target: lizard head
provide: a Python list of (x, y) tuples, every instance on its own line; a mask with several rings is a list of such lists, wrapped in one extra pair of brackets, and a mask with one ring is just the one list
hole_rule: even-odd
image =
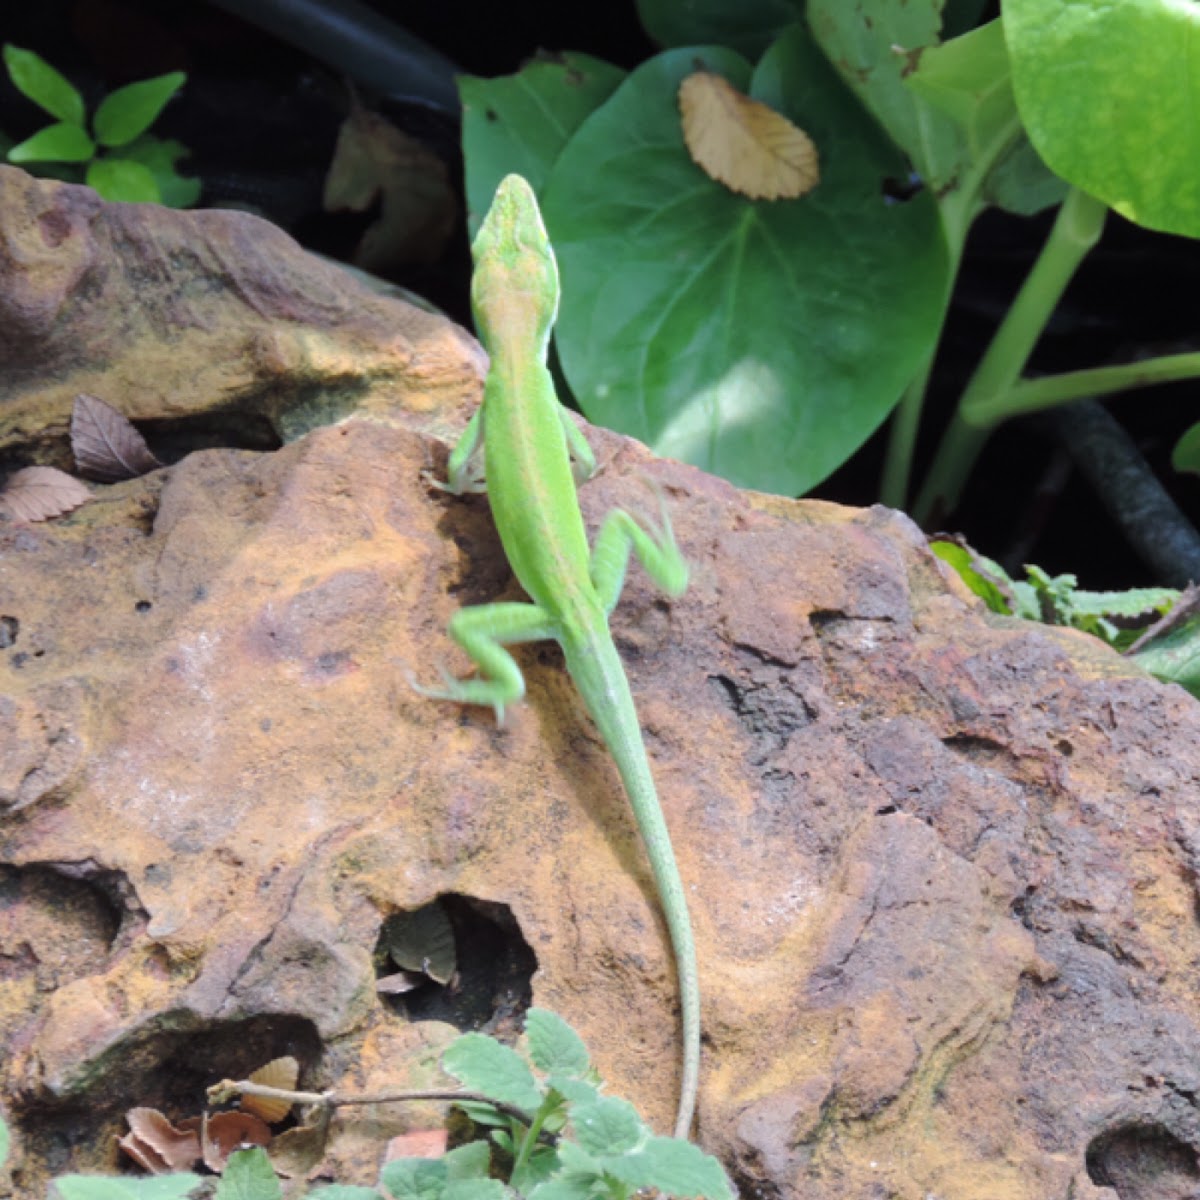
[(471, 246), (475, 267), (472, 283), (472, 302), (477, 328), (485, 346), (504, 345), (506, 340), (531, 337), (544, 349), (557, 313), (559, 282), (556, 262), (533, 190), (525, 178), (511, 173), (501, 181), (489, 210)]

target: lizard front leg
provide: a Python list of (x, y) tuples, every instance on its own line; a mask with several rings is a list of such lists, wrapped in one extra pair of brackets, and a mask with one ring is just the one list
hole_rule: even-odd
[(668, 594), (674, 596), (682, 594), (687, 586), (689, 575), (688, 565), (677, 545), (666, 509), (660, 498), (662, 529), (660, 533), (649, 532), (630, 514), (622, 510), (613, 510), (605, 519), (592, 547), (590, 570), (592, 584), (607, 614), (611, 614), (619, 599), (624, 583), (630, 556), (635, 553), (651, 579)]

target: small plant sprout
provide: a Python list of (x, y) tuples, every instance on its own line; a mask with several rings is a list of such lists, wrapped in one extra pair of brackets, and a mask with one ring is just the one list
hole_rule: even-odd
[(199, 180), (179, 175), (175, 164), (189, 152), (179, 141), (160, 138), (146, 132), (186, 80), (186, 74), (177, 71), (129, 84), (108, 94), (98, 105), (89, 123), (82, 94), (65, 77), (33, 51), (6, 44), (3, 49), (4, 62), (13, 85), (56, 120), (8, 150), (7, 161), (73, 182), (84, 182), (108, 201), (151, 202), (181, 208), (195, 204), (201, 192)]

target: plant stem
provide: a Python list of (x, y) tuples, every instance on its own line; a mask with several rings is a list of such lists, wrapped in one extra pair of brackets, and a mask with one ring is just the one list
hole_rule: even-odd
[(999, 422), (1007, 417), (1030, 414), (1086, 397), (1097, 397), (1121, 391), (1200, 376), (1200, 351), (1180, 354), (1161, 356), (1132, 363), (1085, 369), (1020, 381), (1002, 398), (1002, 412), (984, 400), (975, 407), (976, 417)]
[(880, 498), (883, 504), (893, 508), (904, 508), (910, 482), (913, 455), (927, 387), (936, 351), (934, 348), (918, 374), (909, 384), (892, 418), (880, 490)]
[(519, 1148), (510, 1177), (511, 1184), (517, 1191), (523, 1191), (521, 1184), (521, 1175), (538, 1140), (543, 1125), (548, 1116), (559, 1106), (552, 1094), (542, 1103), (528, 1128)]
[(954, 509), (974, 462), (995, 425), (1010, 415), (1010, 395), (1040, 334), (1083, 257), (1098, 241), (1107, 211), (1105, 204), (1073, 187), (1065, 199), (1043, 249), (977, 367), (960, 400), (959, 407), (944, 436), (912, 515), (923, 525), (936, 512), (940, 515)]
[(429, 1100), (456, 1103), (464, 1101), (488, 1104), (505, 1115), (525, 1123), (530, 1120), (529, 1114), (521, 1109), (493, 1098), (486, 1093), (448, 1089), (420, 1090), (398, 1090), (347, 1095), (340, 1095), (334, 1092), (311, 1092), (277, 1088), (244, 1080), (240, 1081), (224, 1080), (206, 1090), (210, 1104), (223, 1104), (238, 1096), (254, 1096), (283, 1100), (294, 1104), (315, 1105), (331, 1109), (342, 1107)]

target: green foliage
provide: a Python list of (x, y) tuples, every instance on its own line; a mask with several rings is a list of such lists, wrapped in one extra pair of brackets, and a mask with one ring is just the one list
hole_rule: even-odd
[(257, 1147), (252, 1149), (240, 1150), (231, 1154), (223, 1171), (215, 1195), (215, 1200), (281, 1200), (283, 1192), (279, 1180), (265, 1151)]
[[(1058, 0), (1004, 0), (1001, 18), (980, 25), (981, 0), (747, 0), (638, 0), (645, 29), (666, 49), (628, 74), (583, 55), (534, 64), (506, 80), (463, 79), (464, 145), (470, 209), (477, 219), (504, 173), (522, 172), (538, 192), (564, 280), (556, 343), (566, 381), (585, 415), (741, 484), (792, 494), (810, 489), (845, 461), (896, 407), (882, 499), (903, 506), (929, 371), (953, 280), (973, 220), (990, 205), (1024, 215), (1063, 204), (1043, 254), (972, 378), (915, 507), (918, 520), (951, 507), (988, 432), (1007, 417), (1091, 395), (1200, 373), (1200, 354), (1029, 380), (1020, 378), (1029, 354), (1078, 263), (1099, 236), (1108, 202), (1136, 221), (1195, 234), (1188, 212), (1200, 207), (1195, 138), (1185, 99), (1200, 89), (1200, 60), (1187, 61), (1188, 32), (1200, 23), (1200, 10), (1168, 0), (1133, 0), (1127, 5), (1064, 5)], [(820, 154), (822, 179), (809, 195), (793, 200), (752, 201), (710, 178), (687, 154), (678, 113), (677, 86), (696, 69), (713, 71), (806, 129)], [(911, 162), (924, 188), (897, 203), (884, 194), (905, 183)], [(1106, 156), (1111, 186), (1091, 169)]]
[(953, 567), (973, 593), (980, 597), (991, 611), (1053, 625), (1069, 626), (1092, 634), (1122, 652), (1134, 644), (1147, 629), (1167, 614), (1180, 598), (1180, 592), (1167, 588), (1141, 588), (1120, 592), (1095, 592), (1079, 589), (1075, 575), (1051, 576), (1035, 565), (1025, 565), (1025, 581), (1014, 581), (999, 564), (957, 541), (939, 539), (930, 542), (933, 553)]
[(199, 1176), (188, 1173), (143, 1178), (84, 1176), (73, 1175), (61, 1176), (53, 1181), (51, 1195), (56, 1200), (185, 1200), (202, 1181)]
[(1200, 236), (1200, 128), (1196, 120), (1195, 97), (1200, 81), (1200, 62), (1192, 49), (1200, 37), (1200, 7), (1161, 0), (1124, 0), (1117, 4), (1065, 4), (1039, 0), (1005, 0), (1003, 12), (1014, 83), (1025, 125), (1039, 153), (1054, 170), (1131, 220), (1152, 228), (1194, 237)]
[[(715, 47), (668, 51), (636, 70), (578, 131), (556, 161), (544, 190), (544, 210), (562, 272), (563, 292), (556, 335), (561, 365), (583, 410), (593, 419), (637, 436), (664, 454), (695, 463), (741, 484), (786, 493), (803, 492), (831, 472), (877, 428), (924, 357), (941, 321), (949, 263), (932, 199), (927, 193), (903, 205), (883, 205), (879, 180), (904, 175), (905, 165), (825, 62), (802, 27), (794, 26), (774, 43), (755, 70), (734, 52)], [(825, 162), (820, 202), (757, 202), (733, 193), (698, 169), (682, 143), (675, 96), (698, 61), (807, 128), (818, 143), (845, 147)], [(847, 214), (870, 213), (846, 234)], [(594, 187), (597, 170), (610, 186)]]
[(1200, 474), (1200, 422), (1189, 427), (1179, 440), (1173, 449), (1171, 461), (1175, 470), (1195, 474)]
[(1130, 655), (1134, 661), (1155, 676), (1165, 681), (1178, 683), (1194, 696), (1200, 699), (1200, 615), (1193, 614), (1180, 621), (1178, 625), (1164, 632)]
[[(146, 132), (186, 80), (184, 72), (174, 72), (127, 85), (107, 95), (95, 111), (89, 132), (84, 101), (78, 90), (36, 53), (6, 44), (2, 53), (11, 81), (25, 96), (59, 120), (7, 150), (9, 162), (40, 167), (56, 177), (81, 179), (109, 201), (164, 203), (173, 207), (187, 207), (199, 200), (200, 181), (180, 175), (175, 163), (188, 152), (180, 143), (156, 138)], [(86, 164), (81, 175), (72, 175), (55, 164)]]
[[(533, 1008), (527, 1014), (523, 1054), (479, 1033), (463, 1034), (442, 1055), (445, 1071), (492, 1102), (457, 1101), (485, 1134), (437, 1158), (401, 1158), (385, 1164), (378, 1189), (333, 1184), (308, 1191), (311, 1200), (386, 1200), (416, 1200), (628, 1200), (639, 1190), (650, 1188), (680, 1200), (734, 1200), (734, 1193), (718, 1161), (684, 1140), (654, 1136), (628, 1101), (603, 1095), (583, 1041), (565, 1021), (547, 1010)], [(281, 1200), (283, 1191), (266, 1151), (258, 1147), (232, 1153), (219, 1182), (188, 1174), (151, 1177), (61, 1176), (52, 1185), (57, 1200), (186, 1200), (198, 1187), (216, 1200)], [(0, 1166), (8, 1153), (8, 1127), (0, 1117)]]
[[(731, 1200), (734, 1195), (718, 1162), (686, 1141), (653, 1136), (629, 1103), (601, 1094), (584, 1045), (566, 1023), (546, 1010), (530, 1009), (526, 1025), (526, 1058), (480, 1034), (464, 1034), (445, 1051), (443, 1067), (467, 1086), (523, 1111), (520, 1117), (497, 1111), (487, 1123), (493, 1141), (514, 1160), (506, 1188), (492, 1178), (487, 1192), (464, 1192), (468, 1177), (454, 1178), (452, 1159), (461, 1150), (436, 1160), (410, 1160), (400, 1168), (394, 1163), (384, 1170), (383, 1183), (399, 1200), (499, 1200), (514, 1193), (535, 1200), (626, 1200), (637, 1190), (651, 1186), (670, 1196)], [(488, 1173), (487, 1165), (477, 1160), (471, 1163), (472, 1179), (480, 1182)], [(563, 1128), (574, 1134), (545, 1145), (541, 1135)]]
[(1182, 594), (1170, 588), (1141, 588), (1118, 592), (1090, 592), (1078, 588), (1075, 575), (1050, 576), (1035, 565), (1026, 565), (1026, 581), (1013, 581), (1001, 566), (958, 541), (935, 540), (930, 543), (934, 554), (953, 567), (970, 589), (983, 600), (991, 611), (1047, 624), (1069, 626), (1098, 637), (1161, 681), (1177, 683), (1200, 700), (1200, 615), (1195, 612), (1200, 596), (1193, 588)]

